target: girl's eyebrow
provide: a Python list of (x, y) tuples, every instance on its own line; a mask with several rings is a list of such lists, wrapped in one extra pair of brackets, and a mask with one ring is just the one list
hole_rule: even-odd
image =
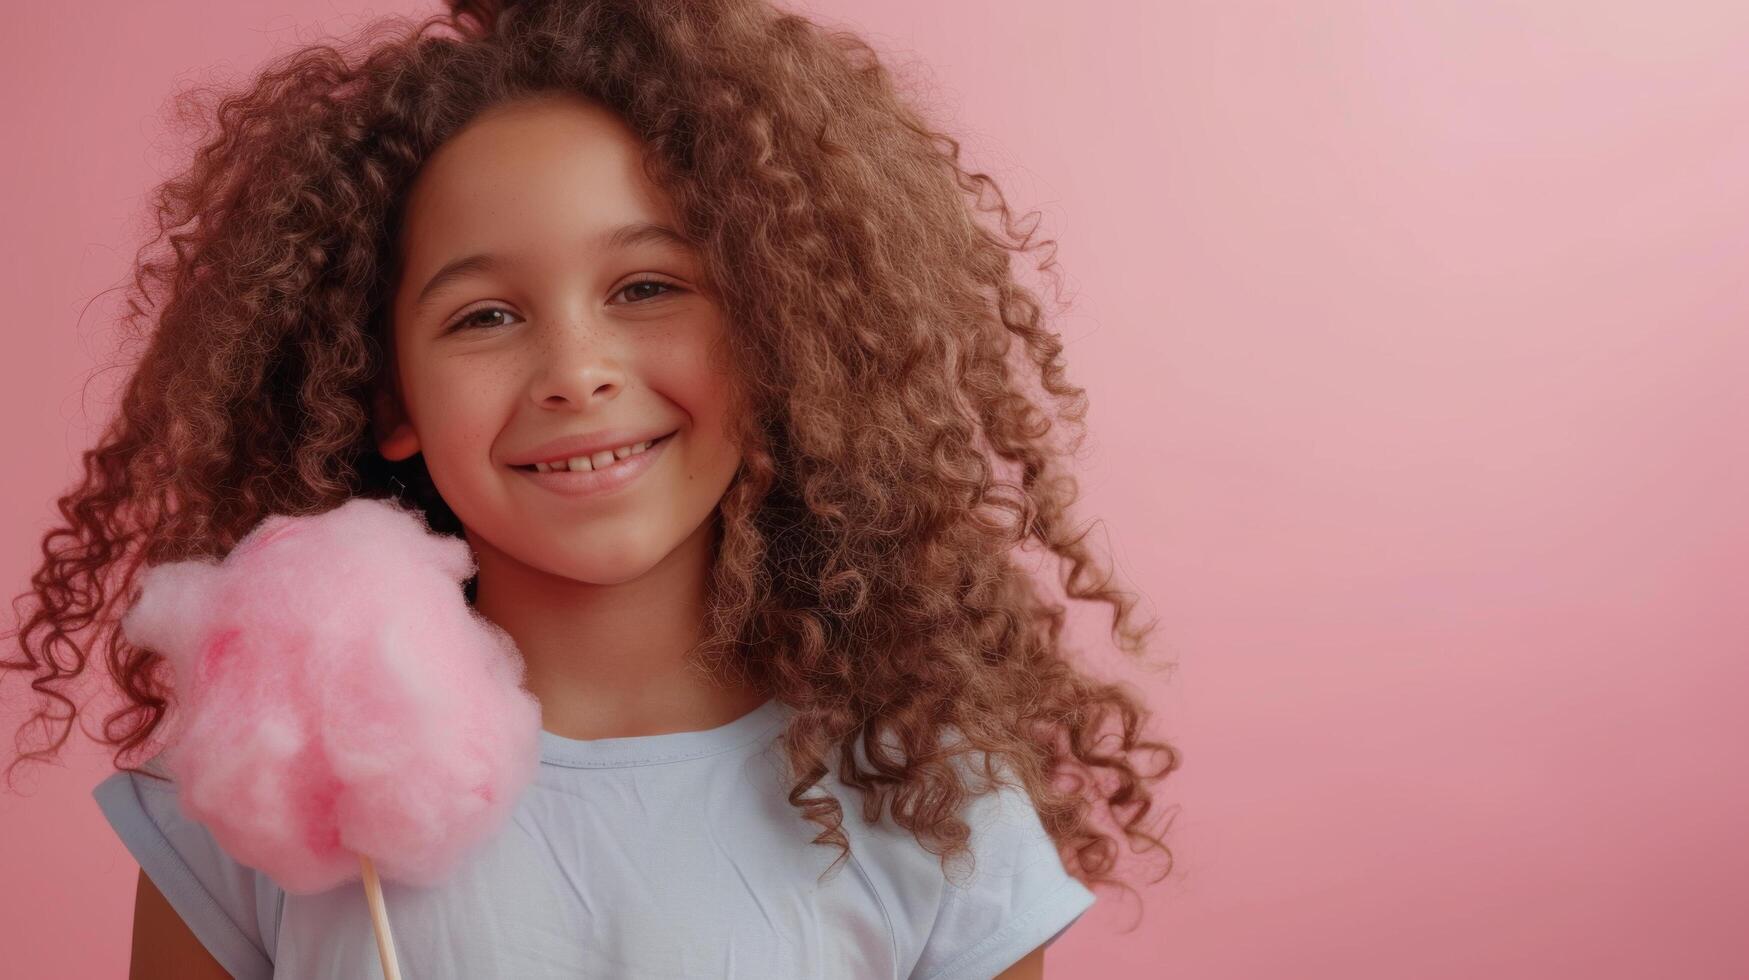
[[(598, 237), (598, 249), (606, 251), (626, 249), (641, 245), (650, 244), (687, 251), (691, 251), (692, 245), (686, 238), (668, 226), (651, 222), (636, 222), (620, 226)], [(487, 252), (469, 255), (451, 261), (438, 270), (422, 287), (414, 304), (415, 311), (422, 311), (434, 294), (458, 280), (471, 275), (489, 273), (501, 267), (505, 260), (501, 255)]]

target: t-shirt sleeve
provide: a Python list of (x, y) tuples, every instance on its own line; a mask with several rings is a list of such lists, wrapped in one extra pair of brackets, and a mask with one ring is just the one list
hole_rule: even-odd
[(1095, 894), (1067, 871), (1024, 789), (1004, 784), (972, 800), (962, 815), (968, 825), (975, 866), (954, 858), (937, 913), (910, 980), (989, 980), (1039, 946), (1053, 942), (1095, 902)]
[[(173, 783), (118, 770), (97, 784), (91, 793), (107, 820), (143, 870), (198, 939), (236, 980), (270, 980), (274, 972), (270, 950), (283, 894), (267, 876), (230, 858), (203, 825), (182, 813)], [(162, 773), (153, 760), (139, 767)]]

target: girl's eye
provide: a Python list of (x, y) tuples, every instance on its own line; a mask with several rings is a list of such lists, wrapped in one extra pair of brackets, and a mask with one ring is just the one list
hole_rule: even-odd
[[(637, 287), (644, 286), (659, 286), (669, 291), (673, 291), (679, 288), (665, 281), (653, 279), (641, 279), (628, 284), (620, 290), (618, 294), (623, 294)], [(664, 294), (656, 293), (654, 294), (646, 294), (650, 299)]]
[[(499, 325), (478, 322), (478, 318), (492, 313), (509, 314), (502, 307), (486, 307), (475, 311), (457, 320), (451, 330), (476, 329)], [(663, 280), (649, 279), (641, 279), (628, 284), (618, 291), (616, 295), (624, 294), (638, 287), (647, 286), (657, 286), (668, 292), (676, 291), (680, 288)], [(646, 299), (658, 298), (666, 293), (657, 292), (652, 294), (645, 294)], [(634, 303), (644, 301), (633, 299)]]
[(499, 307), (487, 307), (470, 314), (458, 320), (452, 329), (468, 329), (486, 326), (486, 324), (475, 322), (484, 315), (494, 313), (507, 314), (507, 311)]

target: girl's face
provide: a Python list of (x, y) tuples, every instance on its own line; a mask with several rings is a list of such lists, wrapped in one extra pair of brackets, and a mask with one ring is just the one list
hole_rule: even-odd
[[(641, 171), (640, 143), (616, 116), (580, 99), (557, 98), (496, 108), (473, 121), (428, 160), (411, 188), (400, 243), (403, 270), (392, 301), (398, 394), (378, 395), (378, 448), (393, 461), (421, 452), (437, 490), (465, 527), (483, 571), (508, 561), (583, 583), (615, 584), (639, 577), (684, 545), (688, 554), (702, 555), (713, 512), (741, 463), (724, 427), (730, 380), (711, 358), (727, 327), (693, 250), (661, 230), (675, 227), (667, 201)], [(567, 492), (522, 463), (582, 453), (548, 444), (577, 436), (605, 451), (660, 436), (646, 457), (594, 456), (597, 473), (555, 474), (558, 481), (610, 483), (594, 493)]]

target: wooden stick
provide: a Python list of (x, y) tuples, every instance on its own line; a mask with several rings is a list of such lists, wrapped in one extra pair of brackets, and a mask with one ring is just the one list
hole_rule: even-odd
[(378, 876), (375, 867), (368, 857), (361, 854), (359, 858), (362, 867), (364, 884), (378, 945), (384, 980), (401, 980), (395, 949)]

